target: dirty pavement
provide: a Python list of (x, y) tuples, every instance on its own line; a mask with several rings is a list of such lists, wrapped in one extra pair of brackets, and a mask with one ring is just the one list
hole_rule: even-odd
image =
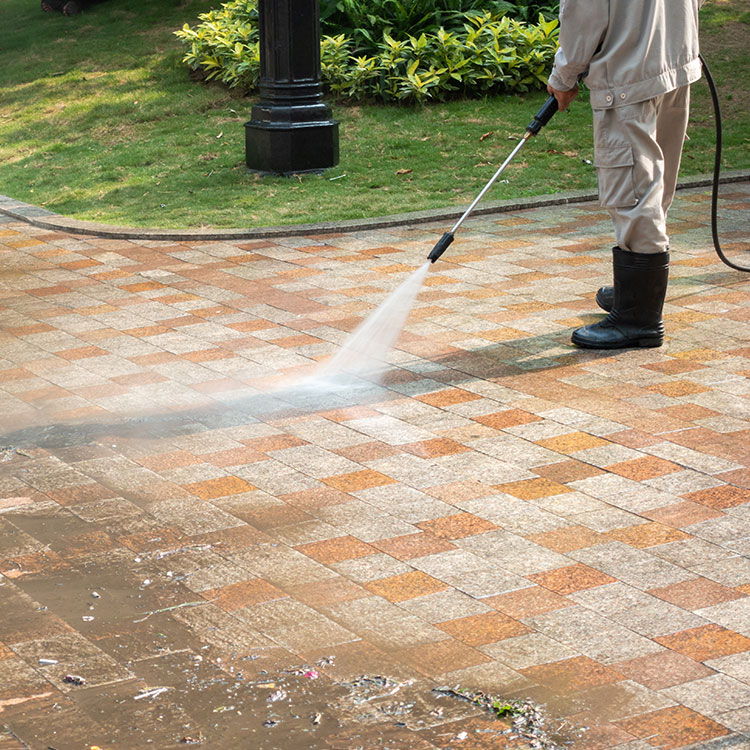
[[(665, 311), (667, 341), (661, 349), (611, 352), (576, 351), (568, 342), (571, 328), (598, 319), (593, 294), (610, 279), (610, 218), (594, 204), (529, 209), (472, 219), (426, 278), (383, 379), (347, 388), (301, 389), (287, 383), (336, 352), (352, 330), (425, 259), (443, 224), (249, 241), (116, 240), (59, 233), (0, 218), (0, 750), (120, 750), (179, 747), (374, 750), (573, 748), (583, 750), (748, 750), (750, 737), (750, 279), (721, 265), (710, 248), (707, 190), (680, 191), (670, 217), (674, 262)], [(724, 186), (719, 220), (726, 252), (743, 263), (750, 247), (750, 183)]]

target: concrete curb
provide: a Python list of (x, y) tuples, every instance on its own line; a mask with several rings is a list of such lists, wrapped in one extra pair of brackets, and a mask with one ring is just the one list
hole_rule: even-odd
[[(33, 226), (50, 230), (111, 239), (155, 240), (170, 241), (192, 241), (253, 240), (316, 234), (327, 234), (381, 229), (390, 227), (416, 225), (433, 222), (453, 222), (462, 215), (466, 207), (453, 207), (370, 218), (308, 224), (232, 229), (197, 229), (175, 230), (151, 228), (123, 227), (67, 218), (42, 208), (0, 195), (0, 214), (25, 222)], [(573, 191), (561, 193), (500, 201), (489, 201), (475, 209), (474, 216), (551, 206), (556, 206), (597, 200), (597, 193), (590, 191)], [(686, 178), (678, 183), (678, 190), (710, 186), (712, 182), (712, 174)], [(731, 170), (721, 176), (721, 184), (750, 181), (750, 170)]]

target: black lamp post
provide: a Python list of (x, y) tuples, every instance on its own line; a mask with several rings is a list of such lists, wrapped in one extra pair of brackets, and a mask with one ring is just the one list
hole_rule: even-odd
[(290, 174), (324, 169), (338, 164), (338, 122), (332, 119), (331, 109), (323, 100), (320, 79), (320, 25), (318, 0), (258, 0), (260, 44), (260, 101), (252, 108), (250, 121), (246, 122), (246, 164), (250, 169), (279, 174)]

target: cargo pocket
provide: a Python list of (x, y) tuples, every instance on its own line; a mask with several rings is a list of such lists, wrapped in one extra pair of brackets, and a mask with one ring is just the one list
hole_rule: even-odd
[(599, 201), (602, 207), (615, 208), (633, 207), (638, 204), (634, 183), (634, 159), (632, 146), (628, 144), (619, 144), (615, 146), (601, 146), (596, 149), (594, 164), (597, 169), (599, 193)]

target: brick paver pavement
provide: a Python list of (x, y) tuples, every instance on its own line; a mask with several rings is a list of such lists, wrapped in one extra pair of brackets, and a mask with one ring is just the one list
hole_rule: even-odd
[[(313, 684), (332, 691), (356, 675), (382, 675), (423, 686), (456, 685), (538, 702), (586, 750), (750, 748), (750, 279), (719, 264), (709, 247), (705, 190), (681, 192), (671, 214), (673, 265), (665, 316), (668, 339), (660, 350), (582, 352), (569, 345), (570, 328), (597, 319), (593, 292), (609, 279), (609, 218), (593, 204), (532, 210), (472, 219), (428, 275), (381, 386), (331, 393), (270, 392), (270, 385), (333, 353), (355, 326), (420, 264), (444, 228), (438, 225), (248, 242), (167, 242), (110, 240), (59, 234), (0, 219), (0, 723), (0, 748), (168, 748), (200, 741), (213, 748), (285, 747), (266, 716), (277, 698), (287, 715), (314, 702)], [(368, 736), (330, 730), (336, 703), (323, 691), (322, 722), (306, 721), (307, 747), (498, 748), (513, 744), (467, 706), (425, 711), (420, 724), (384, 712)], [(750, 246), (750, 184), (725, 187), (720, 218), (727, 251), (740, 261)], [(287, 688), (288, 698), (270, 695), (274, 675), (297, 664), (311, 668)]]

